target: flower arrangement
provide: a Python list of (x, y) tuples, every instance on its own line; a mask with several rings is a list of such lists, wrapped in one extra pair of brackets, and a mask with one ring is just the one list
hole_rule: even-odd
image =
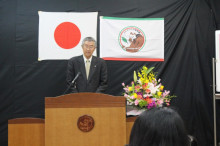
[[(160, 81), (162, 81), (160, 79), (158, 80), (156, 79), (156, 75), (153, 71), (154, 67), (148, 68), (145, 66), (143, 66), (140, 71), (137, 72), (137, 75), (135, 70), (134, 72), (134, 81), (132, 81), (130, 85), (125, 85), (125, 83), (122, 83), (122, 84), (124, 91), (124, 97), (126, 98), (128, 106), (129, 105), (131, 105), (136, 107), (140, 109), (150, 109), (154, 107), (156, 107), (169, 106), (171, 99), (176, 96), (173, 96), (169, 95), (171, 91), (165, 90), (164, 91), (164, 87)], [(138, 78), (137, 76), (138, 74)]]

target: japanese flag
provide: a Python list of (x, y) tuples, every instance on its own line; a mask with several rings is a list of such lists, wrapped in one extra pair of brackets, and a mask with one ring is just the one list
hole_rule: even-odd
[[(96, 40), (97, 26), (97, 17), (98, 13), (96, 12), (45, 12), (39, 11), (39, 30), (38, 53), (38, 59), (41, 60), (49, 60), (64, 59), (68, 59), (74, 56), (82, 55), (82, 49), (81, 45), (82, 41), (85, 37), (92, 37)], [(95, 50), (93, 55), (97, 56), (96, 55), (96, 51)]]

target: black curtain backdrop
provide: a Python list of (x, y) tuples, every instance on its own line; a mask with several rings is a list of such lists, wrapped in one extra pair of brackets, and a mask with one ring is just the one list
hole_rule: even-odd
[[(35, 117), (44, 118), (44, 98), (58, 96), (62, 94), (66, 88), (65, 78), (66, 73), (67, 61), (38, 61), (38, 24), (39, 22), (38, 11), (59, 12), (91, 12), (98, 11), (100, 16), (124, 17), (145, 18), (152, 18), (165, 17), (165, 62), (149, 62), (107, 61), (109, 82), (109, 88), (107, 93), (113, 95), (122, 95), (123, 90), (121, 85), (122, 81), (128, 84), (132, 81), (133, 71), (139, 69), (142, 65), (147, 65), (148, 67), (155, 66), (155, 70), (165, 86), (165, 89), (171, 90), (171, 94), (175, 94), (177, 98), (173, 99), (171, 105), (178, 110), (185, 122), (188, 133), (196, 137), (199, 142), (199, 146), (213, 146), (213, 129), (212, 82), (212, 59), (215, 55), (215, 40), (214, 31), (220, 28), (220, 0), (119, 0), (37, 0), (1, 0), (0, 3), (0, 146), (7, 146), (7, 131), (8, 119), (23, 117)], [(218, 100), (217, 105), (217, 127), (218, 139), (220, 142), (220, 103)], [(99, 26), (98, 24), (97, 39), (99, 41)]]

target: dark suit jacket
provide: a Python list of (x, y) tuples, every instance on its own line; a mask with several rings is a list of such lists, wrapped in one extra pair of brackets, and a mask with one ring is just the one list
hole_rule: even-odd
[(77, 79), (74, 86), (72, 84), (71, 89), (70, 87), (72, 93), (81, 92), (93, 92), (104, 93), (104, 92), (107, 88), (107, 67), (105, 62), (103, 59), (93, 56), (90, 67), (90, 70), (88, 80), (87, 80), (86, 76), (85, 65), (83, 57), (83, 55), (75, 57), (74, 57), (69, 60), (67, 70), (67, 84), (69, 87), (71, 83), (79, 71), (81, 73)]

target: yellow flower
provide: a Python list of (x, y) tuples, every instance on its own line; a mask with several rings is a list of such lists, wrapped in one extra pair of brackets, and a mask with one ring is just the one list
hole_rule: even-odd
[(132, 87), (128, 87), (128, 90), (131, 91), (134, 89)]
[(139, 71), (138, 73), (138, 77), (140, 77), (141, 79), (142, 75)]
[(162, 92), (157, 92), (157, 95), (160, 96), (161, 96)]
[(163, 84), (161, 87), (160, 85), (160, 90), (163, 90), (164, 88)]
[(143, 69), (145, 70), (149, 69), (145, 66), (143, 66)]
[(149, 80), (147, 79), (143, 82), (145, 83), (149, 83)]
[(144, 78), (140, 78), (141, 83), (144, 84), (145, 82)]
[(142, 71), (142, 76), (145, 77), (146, 76), (144, 71)]
[(135, 93), (132, 95), (136, 98), (137, 98), (137, 94)]
[(149, 76), (154, 77), (154, 74), (152, 73), (149, 74), (151, 75)]

